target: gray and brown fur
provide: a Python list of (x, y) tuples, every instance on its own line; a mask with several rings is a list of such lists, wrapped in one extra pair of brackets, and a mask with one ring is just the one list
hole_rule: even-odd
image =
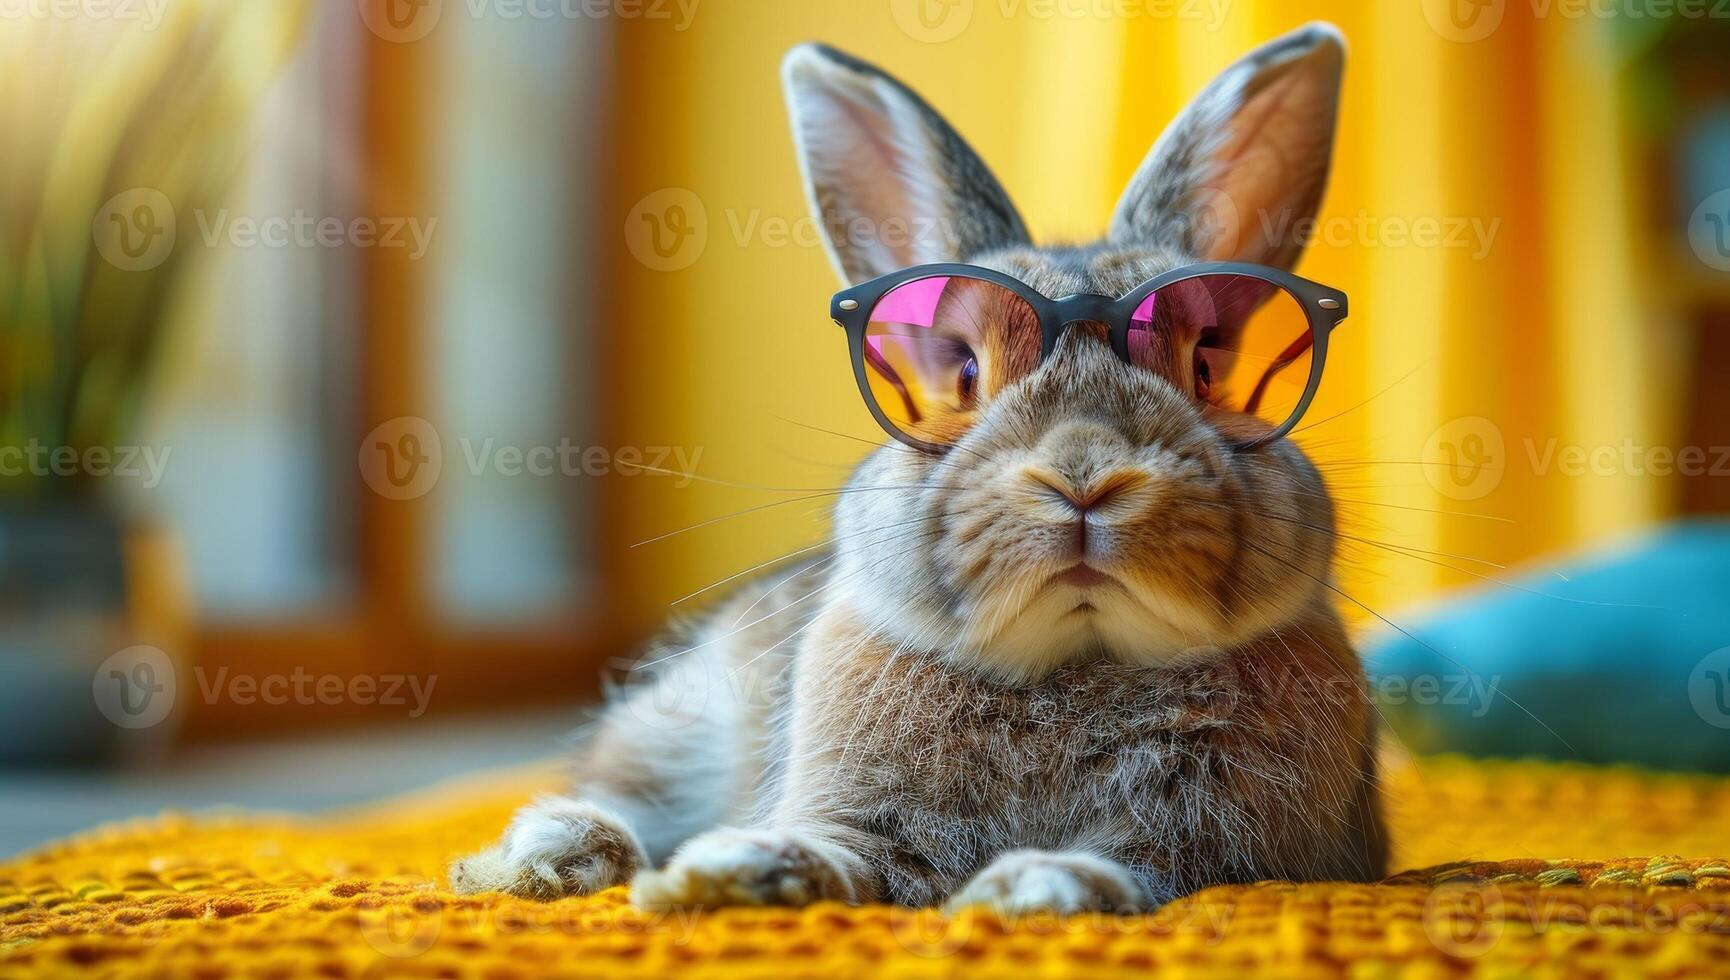
[[(993, 904), (1008, 911), (1145, 909), (1209, 884), (1270, 878), (1373, 880), (1384, 873), (1371, 722), (1360, 664), (1330, 603), (1334, 512), (1318, 472), (1289, 440), (1241, 451), (1245, 422), (1197, 404), (1182, 356), (1158, 372), (1122, 363), (1095, 324), (1073, 324), (1042, 364), (1036, 327), (1010, 320), (989, 325), (983, 405), (955, 448), (938, 457), (889, 444), (861, 464), (836, 509), (834, 550), (767, 574), (646, 654), (640, 679), (616, 692), (583, 742), (571, 791), (521, 810), (496, 847), (452, 866), (454, 887), (548, 897), (632, 882), (640, 904), (802, 904), (814, 901)], [(852, 282), (921, 262), (965, 260), (1010, 273), (1052, 298), (1077, 292), (1116, 295), (1172, 267), (1205, 258), (1292, 264), (1297, 247), (1259, 237), (1269, 210), (1314, 212), (1325, 184), (1343, 48), (1333, 29), (1315, 24), (1263, 47), (1226, 71), (1162, 137), (1124, 195), (1106, 241), (1080, 248), (1036, 249), (1003, 189), (965, 142), (922, 99), (877, 69), (825, 47), (796, 48), (783, 69), (809, 193), (824, 220), (930, 218), (943, 235), (892, 242), (831, 240), (836, 267)], [(1082, 558), (1115, 582), (1075, 586), (1052, 578)], [(1089, 508), (1065, 498), (1106, 495)]]

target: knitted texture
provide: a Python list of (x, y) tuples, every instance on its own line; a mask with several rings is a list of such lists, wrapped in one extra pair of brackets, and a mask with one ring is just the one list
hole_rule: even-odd
[(1490, 763), (1441, 758), (1395, 767), (1386, 777), (1397, 867), (1414, 868), (1377, 885), (1263, 883), (1209, 889), (1145, 916), (1002, 920), (983, 910), (958, 913), (823, 904), (807, 908), (645, 914), (628, 907), (623, 889), (545, 904), (493, 895), (457, 897), (441, 881), (445, 863), (494, 839), (514, 806), (558, 781), (551, 767), (473, 779), (341, 816), (317, 820), (243, 815), (168, 816), (106, 827), (0, 865), (0, 978), (86, 974), (121, 977), (660, 977), (682, 972), (745, 978), (890, 976), (973, 977), (1107, 976), (1156, 970), (1169, 976), (1483, 975), (1516, 976), (1730, 975), (1730, 780), (1539, 763)]

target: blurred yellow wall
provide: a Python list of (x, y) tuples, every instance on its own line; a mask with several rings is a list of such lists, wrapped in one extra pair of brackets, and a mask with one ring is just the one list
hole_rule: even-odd
[[(1335, 176), (1323, 215), (1345, 222), (1345, 240), (1315, 244), (1299, 272), (1347, 290), (1354, 299), (1310, 422), (1362, 405), (1299, 437), (1329, 470), (1347, 533), (1342, 586), (1381, 611), (1500, 570), (1400, 549), (1508, 563), (1599, 539), (1666, 513), (1673, 506), (1655, 482), (1538, 475), (1529, 458), (1550, 444), (1675, 444), (1676, 389), (1647, 384), (1675, 356), (1640, 314), (1629, 245), (1615, 69), (1600, 18), (1534, 17), (1530, 4), (1508, 3), (1501, 26), (1481, 41), (1450, 39), (1439, 4), (1338, 0), (1290, 4), (1243, 0), (1125, 7), (1129, 16), (1032, 16), (1033, 0), (958, 0), (966, 27), (947, 41), (899, 26), (901, 3), (703, 2), (687, 31), (653, 20), (618, 22), (617, 108), (616, 167), (602, 240), (610, 242), (616, 299), (602, 324), (624, 373), (610, 412), (619, 444), (702, 446), (701, 472), (711, 478), (785, 489), (839, 486), (864, 445), (796, 426), (785, 419), (881, 441), (852, 384), (842, 337), (825, 313), (837, 280), (811, 235), (779, 91), (778, 59), (793, 43), (823, 39), (885, 66), (931, 99), (994, 167), (1041, 241), (1082, 238), (1101, 232), (1117, 194), (1163, 125), (1200, 86), (1249, 47), (1314, 18), (1336, 21), (1351, 45)], [(633, 624), (664, 615), (664, 604), (736, 571), (820, 540), (824, 498), (766, 508), (632, 550), (624, 570)], [(654, 480), (632, 486), (617, 541), (627, 544), (796, 494)], [(688, 266), (662, 272), (632, 257), (643, 197), (668, 188), (700, 204), (708, 239)], [(1444, 248), (1393, 242), (1402, 222), (1439, 221), (1463, 240)], [(1437, 476), (1449, 453), (1476, 450), (1503, 451), (1459, 485)]]

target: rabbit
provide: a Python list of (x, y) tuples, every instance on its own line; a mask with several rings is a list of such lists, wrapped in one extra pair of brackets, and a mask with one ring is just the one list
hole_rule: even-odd
[[(1063, 913), (1144, 911), (1208, 885), (1270, 879), (1371, 881), (1385, 876), (1386, 846), (1378, 804), (1375, 739), (1362, 668), (1330, 599), (1335, 514), (1318, 471), (1289, 438), (1241, 451), (1231, 422), (1200, 410), (1183, 379), (1125, 363), (1091, 323), (1074, 323), (1043, 362), (1025, 325), (993, 324), (1018, 370), (991, 382), (975, 424), (941, 455), (889, 444), (868, 455), (838, 499), (830, 551), (773, 569), (653, 646), (583, 737), (569, 794), (538, 799), (515, 814), (497, 845), (451, 866), (453, 889), (549, 899), (625, 885), (643, 907), (894, 903)], [(786, 56), (782, 72), (807, 193), (826, 229), (903, 223), (907, 235), (830, 235), (830, 257), (848, 284), (927, 262), (964, 261), (1012, 275), (1046, 295), (1119, 294), (1177, 265), (1216, 259), (1292, 267), (1302, 243), (1274, 238), (1263, 215), (1313, 216), (1328, 176), (1345, 48), (1337, 28), (1314, 23), (1256, 49), (1213, 81), (1159, 139), (1125, 191), (1102, 241), (1083, 247), (1037, 248), (1000, 184), (962, 138), (917, 95), (881, 70), (824, 45), (800, 45)], [(1120, 588), (1088, 582), (1037, 588), (1074, 561), (1076, 535)], [(1089, 510), (1051, 492), (1053, 486), (1112, 482), (1111, 499)], [(924, 217), (944, 234), (916, 233)]]

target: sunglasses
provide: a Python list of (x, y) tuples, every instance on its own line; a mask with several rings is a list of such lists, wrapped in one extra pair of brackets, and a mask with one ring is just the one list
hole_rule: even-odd
[[(963, 263), (914, 266), (843, 290), (833, 297), (830, 315), (847, 331), (855, 378), (867, 406), (882, 427), (898, 441), (923, 451), (941, 454), (966, 434), (990, 394), (1033, 369), (1052, 353), (1065, 326), (1078, 322), (1104, 323), (1118, 358), (1156, 373), (1184, 389), (1208, 414), (1231, 413), (1230, 431), (1239, 449), (1252, 449), (1286, 436), (1306, 412), (1319, 386), (1330, 332), (1348, 315), (1345, 293), (1273, 268), (1231, 262), (1198, 264), (1167, 271), (1118, 298), (1083, 293), (1052, 300), (1009, 275)], [(1036, 359), (1027, 339), (1036, 334), (1041, 338)]]

